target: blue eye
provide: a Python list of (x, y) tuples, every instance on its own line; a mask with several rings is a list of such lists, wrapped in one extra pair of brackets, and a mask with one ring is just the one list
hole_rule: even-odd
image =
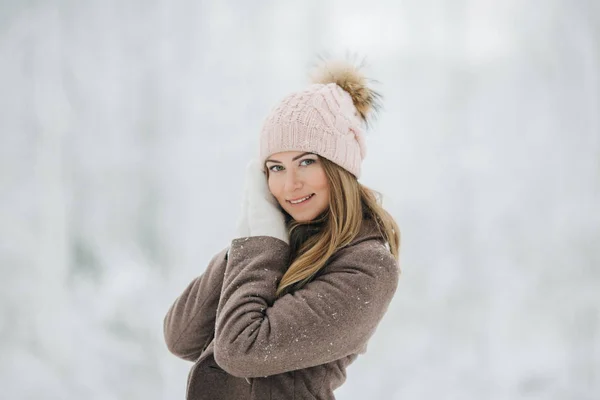
[(276, 172), (281, 170), (277, 170), (274, 168), (281, 168), (283, 169), (281, 165), (276, 165), (269, 167), (269, 170), (272, 172)]
[(301, 161), (300, 165), (304, 165), (306, 166), (312, 164), (316, 162), (316, 160), (312, 159), (305, 159)]

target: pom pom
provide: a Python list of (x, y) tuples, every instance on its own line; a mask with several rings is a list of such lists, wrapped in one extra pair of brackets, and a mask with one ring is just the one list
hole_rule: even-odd
[(311, 79), (312, 83), (326, 84), (335, 83), (350, 95), (357, 111), (361, 118), (366, 123), (374, 116), (381, 107), (381, 100), (382, 96), (377, 92), (368, 86), (368, 83), (373, 81), (364, 76), (361, 70), (365, 65), (364, 61), (357, 65), (351, 61), (345, 60), (328, 60), (321, 58), (319, 63), (315, 67), (311, 74)]

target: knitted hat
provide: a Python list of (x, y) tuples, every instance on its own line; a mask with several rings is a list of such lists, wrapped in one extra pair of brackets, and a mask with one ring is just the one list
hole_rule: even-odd
[(364, 137), (364, 128), (371, 111), (378, 109), (381, 96), (367, 86), (367, 79), (359, 72), (360, 68), (344, 61), (326, 61), (315, 69), (312, 76), (312, 84), (305, 89), (288, 95), (270, 112), (263, 125), (260, 137), (260, 161), (262, 165), (269, 156), (275, 153), (287, 151), (305, 151), (317, 154), (341, 166), (359, 178), (361, 171), (361, 163), (366, 155), (366, 147)]

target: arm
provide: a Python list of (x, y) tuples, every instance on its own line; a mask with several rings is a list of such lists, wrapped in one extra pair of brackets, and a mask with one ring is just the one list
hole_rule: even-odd
[(215, 319), (217, 306), (222, 285), (226, 262), (226, 256), (227, 248), (213, 257), (204, 273), (192, 281), (170, 308), (165, 316), (163, 325), (165, 341), (169, 350), (178, 357), (190, 361), (195, 361), (213, 337)]
[(221, 298), (217, 312), (215, 346), (215, 360), (225, 370), (234, 376), (245, 377), (266, 376), (327, 363), (361, 351), (385, 313), (397, 286), (399, 272), (397, 262), (380, 242), (372, 241), (363, 242), (353, 247), (341, 250), (319, 276), (299, 290), (276, 299), (275, 294), (277, 285), (287, 267), (288, 245), (271, 237), (262, 236), (233, 240), (231, 247), (230, 258), (226, 269)]

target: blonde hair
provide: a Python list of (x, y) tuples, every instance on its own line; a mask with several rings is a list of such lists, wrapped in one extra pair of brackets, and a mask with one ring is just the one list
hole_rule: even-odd
[(292, 290), (296, 290), (310, 281), (326, 264), (329, 258), (338, 250), (347, 245), (355, 238), (361, 227), (365, 218), (373, 219), (387, 244), (393, 257), (399, 259), (400, 234), (398, 226), (393, 218), (380, 204), (380, 194), (358, 182), (354, 175), (336, 164), (322, 157), (319, 157), (327, 178), (330, 188), (329, 208), (315, 220), (307, 222), (299, 222), (292, 219), (288, 216), (288, 232), (290, 236), (291, 255), (290, 266), (284, 274), (277, 288), (276, 295), (280, 296)]

